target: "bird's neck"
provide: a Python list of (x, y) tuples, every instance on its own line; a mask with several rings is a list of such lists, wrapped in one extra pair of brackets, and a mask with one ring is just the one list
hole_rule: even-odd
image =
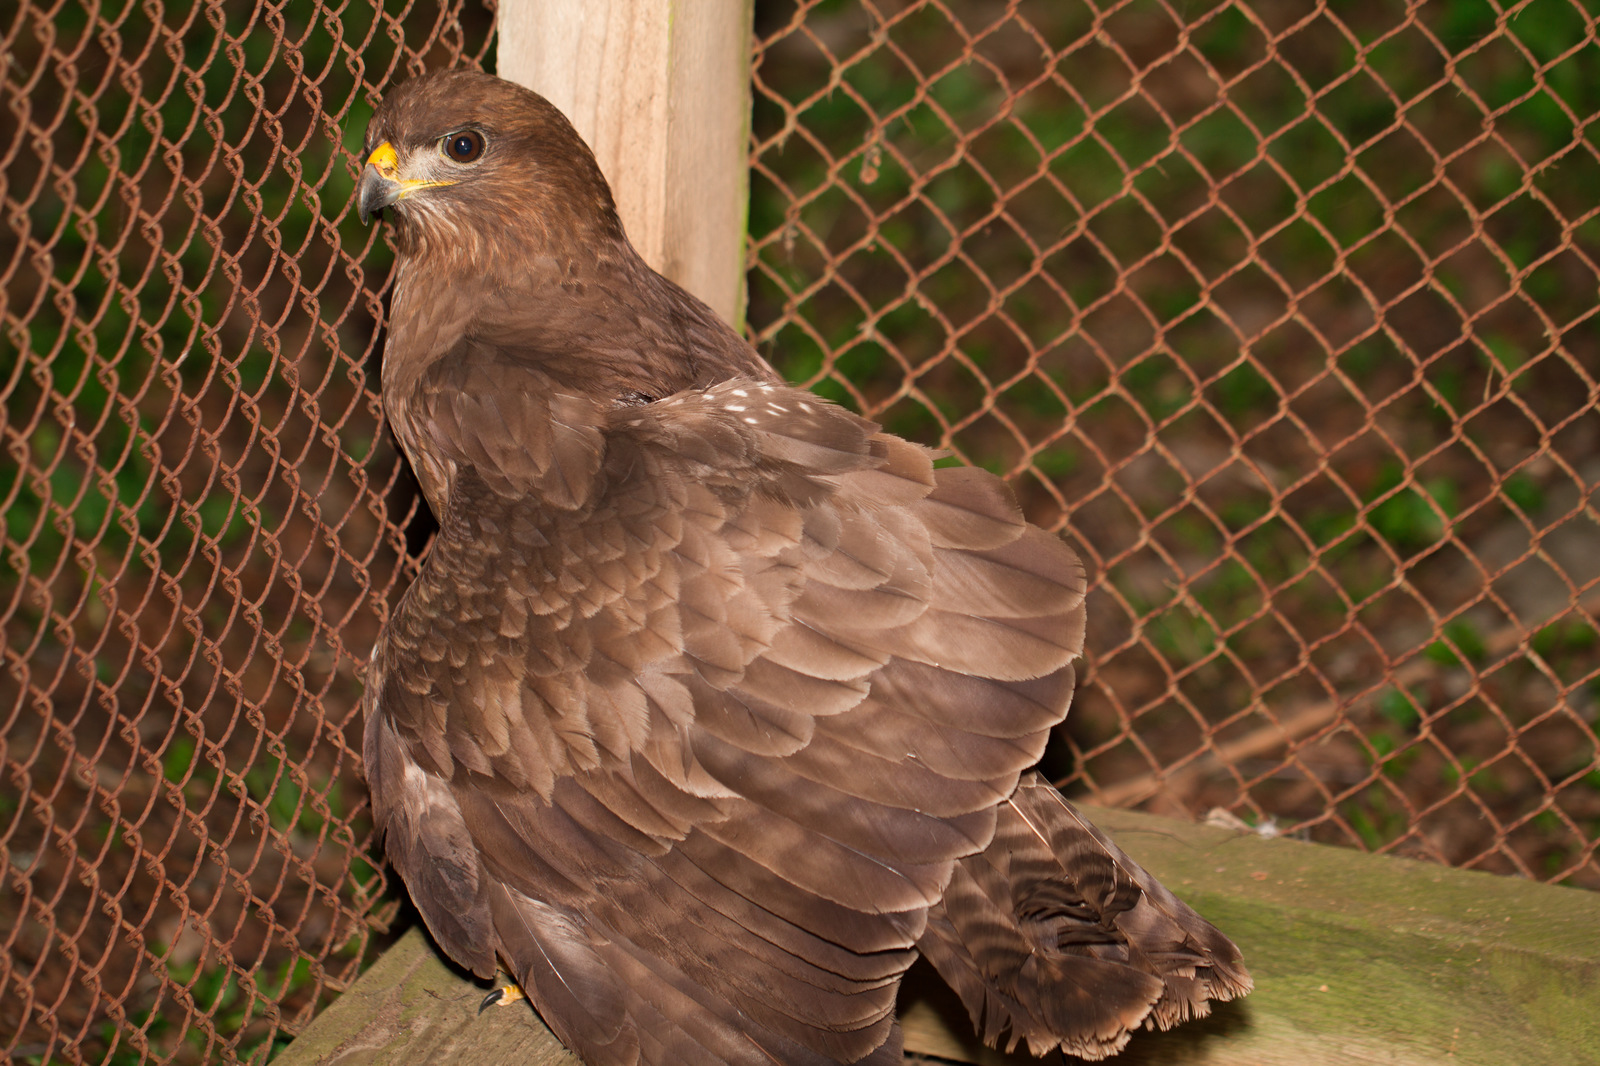
[(385, 403), (412, 389), (425, 368), (468, 343), (488, 346), (536, 366), (545, 376), (586, 394), (629, 403), (740, 376), (777, 380), (772, 370), (738, 334), (702, 303), (654, 271), (623, 240), (599, 255), (585, 248), (579, 256), (552, 253), (500, 257), (479, 249), (468, 263), (432, 262), (425, 248), (402, 254), (392, 300), (384, 375)]

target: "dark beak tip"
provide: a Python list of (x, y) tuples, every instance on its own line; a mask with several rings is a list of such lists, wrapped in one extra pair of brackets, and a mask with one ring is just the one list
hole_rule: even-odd
[(399, 184), (385, 177), (369, 167), (363, 173), (358, 181), (356, 189), (356, 204), (358, 216), (363, 224), (369, 224), (373, 218), (379, 216), (383, 209), (397, 201), (400, 188)]

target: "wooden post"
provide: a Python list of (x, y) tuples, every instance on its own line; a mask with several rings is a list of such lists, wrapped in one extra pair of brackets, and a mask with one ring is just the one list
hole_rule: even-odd
[(695, 293), (737, 327), (743, 327), (744, 261), (748, 192), (749, 69), (753, 0), (499, 0), (497, 50), (499, 75), (536, 90), (562, 110), (589, 144), (611, 184), (630, 240), (652, 266)]

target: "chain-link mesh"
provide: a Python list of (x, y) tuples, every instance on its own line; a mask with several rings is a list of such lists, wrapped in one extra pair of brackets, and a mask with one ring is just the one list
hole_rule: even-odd
[(751, 329), (783, 370), (902, 432), (1008, 476), (1034, 519), (1069, 533), (1093, 572), (1088, 665), (1056, 773), (1091, 799), (1192, 813), (1215, 806), (1313, 838), (1600, 888), (1600, 767), (1596, 747), (1599, 632), (1600, 334), (1600, 58), (1593, 5), (1580, 0), (1389, 2), (830, 0), (758, 8), (751, 226)]
[(58, 0), (7, 6), (0, 20), (4, 104), (0, 269), (4, 277), (0, 499), (6, 524), (0, 602), (5, 631), (1, 746), (0, 1041), (12, 1062), (202, 1062), (265, 1057), (359, 970), (393, 904), (374, 865), (359, 763), (359, 672), (393, 589), (407, 580), (385, 496), (398, 477), (367, 377), (389, 254), (380, 238), (356, 224), (349, 203), (366, 115), (391, 82), (426, 66), (478, 62), (489, 38), (489, 14), (440, 0), (323, 5)]
[[(1215, 805), (1325, 839), (1600, 888), (1600, 767), (1596, 754), (1600, 579), (1597, 260), (1600, 256), (1600, 53), (1591, 12), (1575, 0), (1432, 4), (837, 2), (757, 6), (750, 309), (755, 335), (781, 368), (906, 433), (1009, 476), (1035, 519), (1070, 532), (1094, 571), (1090, 666), (1054, 770), (1090, 798), (1194, 813)], [(412, 512), (370, 388), (388, 250), (350, 217), (356, 142), (376, 98), (418, 68), (484, 62), (490, 16), (453, 0), (349, 4), (29, 0), (1, 15), (5, 116), (0, 122), (3, 437), (0, 726), (0, 1038), (19, 1062), (188, 1062), (264, 1058), (370, 960), (394, 905), (373, 856), (358, 761), (360, 668), (391, 596), (410, 579), (402, 531)]]

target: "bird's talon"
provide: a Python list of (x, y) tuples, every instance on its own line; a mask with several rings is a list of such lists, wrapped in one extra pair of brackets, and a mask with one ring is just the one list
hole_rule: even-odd
[(490, 991), (480, 1004), (478, 1011), (479, 1015), (492, 1006), (499, 1005), (503, 1006), (527, 998), (526, 994), (520, 986), (508, 979), (505, 984)]

